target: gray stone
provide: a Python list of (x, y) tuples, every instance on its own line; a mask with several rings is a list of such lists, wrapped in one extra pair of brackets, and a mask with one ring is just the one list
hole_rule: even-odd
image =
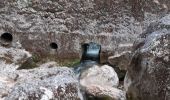
[(106, 99), (107, 97), (107, 100), (126, 100), (125, 92), (124, 92), (121, 90), (115, 88), (119, 85), (119, 80), (117, 74), (111, 66), (105, 65), (101, 66), (95, 65), (90, 68), (87, 69), (81, 73), (80, 78), (80, 84), (81, 86), (83, 91), (87, 94), (85, 98), (89, 98), (89, 96), (93, 96), (95, 98)]
[(131, 55), (131, 51), (127, 51), (113, 56), (110, 56), (108, 59), (109, 64), (110, 64), (117, 67), (121, 70), (127, 70), (127, 67), (131, 59), (132, 53)]
[[(170, 73), (169, 69), (170, 67), (170, 29), (170, 25), (169, 21), (170, 17), (169, 15), (167, 15), (156, 22), (150, 25), (149, 29), (142, 35), (141, 35), (144, 40), (134, 47), (135, 50), (134, 55), (130, 64), (127, 69), (128, 69), (124, 83), (128, 96), (131, 100), (169, 100), (170, 98), (169, 85), (170, 87), (170, 79), (169, 81)], [(149, 30), (151, 29), (151, 26), (153, 30)]]
[[(125, 45), (127, 44), (131, 44), (142, 31), (140, 30), (142, 29), (139, 22), (135, 20), (135, 18), (129, 14), (131, 13), (131, 5), (123, 0), (93, 0), (71, 0), (73, 1), (67, 0), (56, 0), (58, 1), (50, 0), (16, 0), (12, 1), (6, 0), (0, 2), (1, 6), (0, 13), (0, 35), (6, 32), (10, 32), (13, 36), (12, 46), (16, 47), (16, 41), (20, 41), (21, 45), (27, 50), (32, 53), (36, 53), (42, 57), (46, 57), (50, 55), (58, 59), (63, 58), (67, 58), (71, 59), (80, 57), (81, 49), (81, 44), (84, 43), (93, 42), (101, 44), (103, 52), (106, 50), (112, 52), (122, 52), (130, 48)], [(58, 49), (54, 50), (50, 47), (50, 42), (54, 42), (58, 44)]]
[(86, 90), (87, 95), (89, 95), (98, 99), (103, 100), (126, 100), (126, 95), (125, 91), (123, 91), (119, 89), (113, 87), (105, 86), (95, 85), (91, 85), (87, 87)]
[(88, 87), (90, 85), (99, 85), (104, 86), (117, 87), (119, 83), (119, 80), (117, 74), (112, 67), (111, 67), (107, 65), (100, 66), (96, 65), (92, 66), (91, 68), (89, 68), (81, 73), (80, 78), (80, 84), (83, 86)]
[[(0, 99), (5, 100), (15, 100), (13, 99), (22, 100), (49, 100), (53, 99), (58, 100), (82, 100), (83, 98), (80, 92), (79, 88), (79, 84), (78, 80), (75, 75), (72, 69), (65, 67), (60, 67), (56, 66), (56, 63), (52, 62), (47, 63), (43, 64), (38, 68), (23, 70), (17, 70), (13, 68), (17, 65), (13, 64), (7, 64), (4, 62), (0, 64), (3, 66), (4, 70), (3, 69), (0, 73)], [(10, 67), (14, 69), (13, 70), (10, 70)]]
[(22, 70), (17, 73), (19, 73), (19, 77), (17, 79), (17, 83), (10, 89), (9, 93), (5, 99), (6, 100), (11, 100), (15, 99), (24, 100), (49, 100), (53, 99), (58, 100), (78, 100), (82, 99), (80, 96), (79, 85), (78, 81), (73, 72), (72, 69), (66, 68), (67, 67), (58, 68), (60, 67), (46, 68), (46, 67), (44, 68), (40, 67), (40, 68), (29, 70)]

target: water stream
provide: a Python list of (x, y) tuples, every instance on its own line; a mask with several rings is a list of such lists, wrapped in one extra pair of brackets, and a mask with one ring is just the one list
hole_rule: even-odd
[(82, 54), (81, 61), (79, 65), (75, 66), (74, 70), (77, 75), (79, 76), (79, 75), (82, 71), (87, 69), (93, 66), (94, 65), (99, 64), (100, 62), (100, 57), (101, 45), (98, 44), (93, 42), (89, 42), (91, 43), (86, 43), (82, 45)]
[[(100, 62), (100, 55), (101, 47), (100, 45), (96, 43), (90, 42), (91, 43), (86, 43), (82, 45), (82, 55), (80, 64), (74, 67), (74, 71), (79, 81), (79, 78), (82, 72), (86, 70), (94, 65), (98, 65)], [(87, 97), (86, 93), (82, 90), (84, 89), (80, 89), (81, 91), (81, 99), (84, 100), (88, 100)]]

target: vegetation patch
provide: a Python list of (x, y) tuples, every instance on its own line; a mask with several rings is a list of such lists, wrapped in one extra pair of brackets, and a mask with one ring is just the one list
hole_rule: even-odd
[(79, 64), (80, 64), (80, 59), (76, 58), (78, 59), (74, 58), (76, 59), (65, 59), (59, 60), (57, 61), (59, 65), (60, 66), (73, 67)]
[(40, 56), (33, 54), (33, 56), (29, 58), (24, 62), (23, 62), (19, 68), (17, 69), (32, 69), (38, 67), (38, 63), (42, 60), (40, 59), (41, 57)]
[(30, 69), (38, 67), (38, 65), (34, 62), (32, 58), (28, 58), (18, 69)]
[(45, 57), (40, 56), (36, 54), (33, 54), (32, 57), (28, 58), (25, 62), (24, 61), (18, 69), (30, 69), (38, 67), (42, 64), (50, 61), (54, 61), (57, 62), (58, 66), (73, 67), (79, 64), (80, 64), (80, 59), (76, 58), (72, 59), (59, 59), (57, 58), (53, 55), (49, 55)]

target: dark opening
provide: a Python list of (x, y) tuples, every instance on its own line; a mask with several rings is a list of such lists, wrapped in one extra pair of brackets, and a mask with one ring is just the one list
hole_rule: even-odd
[(12, 42), (13, 38), (12, 34), (8, 33), (4, 33), (1, 35), (1, 39), (7, 42)]
[(53, 41), (50, 45), (51, 48), (53, 49), (57, 49), (58, 47), (58, 45), (54, 42)]
[(101, 45), (100, 45), (96, 43), (90, 42), (91, 43), (86, 43), (82, 45), (82, 56), (81, 61), (87, 61), (88, 60), (100, 62), (100, 57)]

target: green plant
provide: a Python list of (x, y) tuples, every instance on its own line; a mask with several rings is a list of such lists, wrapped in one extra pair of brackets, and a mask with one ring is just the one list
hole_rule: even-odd
[(34, 62), (32, 58), (29, 58), (22, 64), (21, 65), (18, 69), (30, 69), (38, 67), (39, 66), (35, 63), (37, 62)]
[(37, 63), (41, 61), (41, 57), (35, 54), (31, 57), (33, 61), (33, 62)]
[(64, 59), (56, 61), (58, 62), (60, 66), (73, 67), (79, 64), (80, 64), (80, 59)]

